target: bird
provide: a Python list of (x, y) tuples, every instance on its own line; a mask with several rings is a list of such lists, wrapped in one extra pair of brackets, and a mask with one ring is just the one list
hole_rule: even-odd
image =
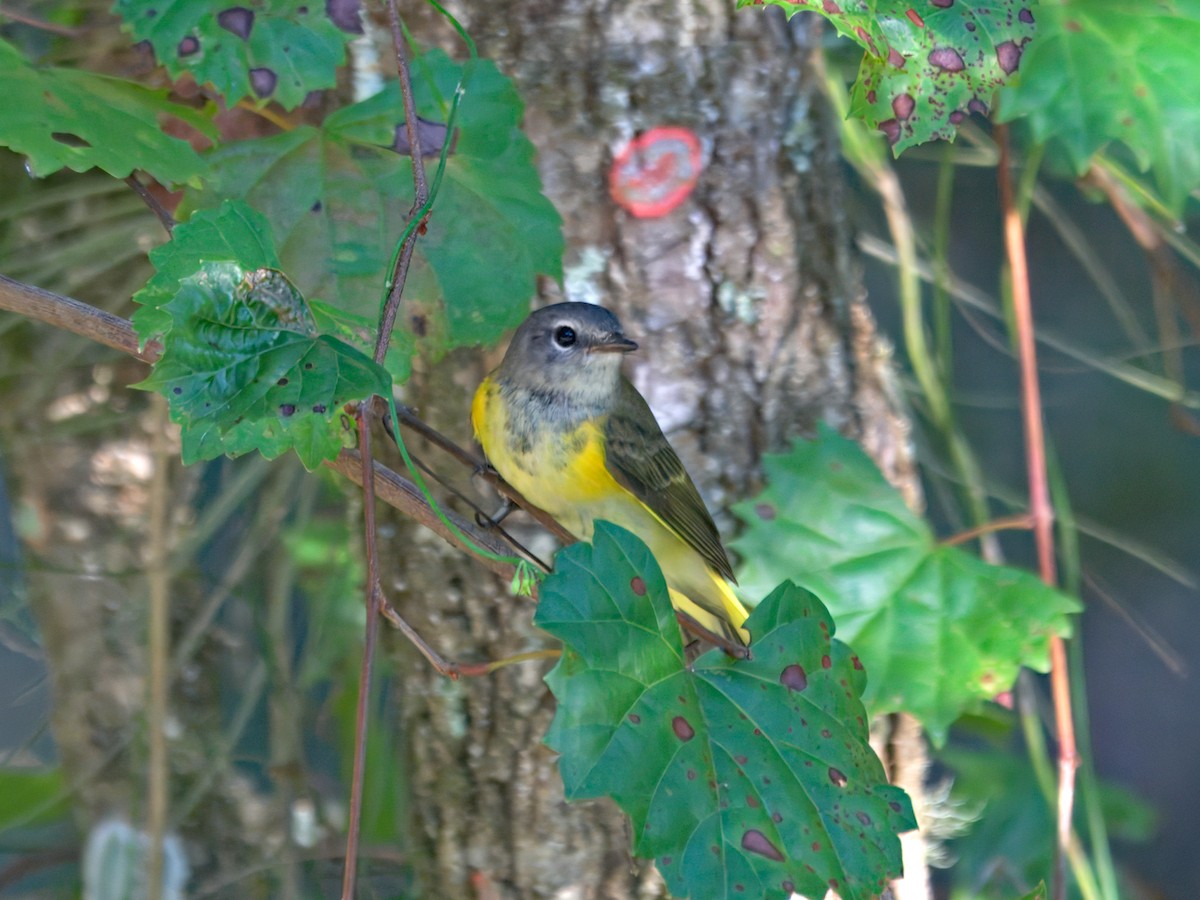
[(663, 572), (674, 608), (734, 648), (749, 647), (750, 634), (743, 626), (749, 614), (734, 591), (735, 577), (718, 531), (696, 487), (641, 394), (619, 371), (624, 356), (639, 346), (624, 335), (619, 319), (609, 310), (591, 303), (563, 302), (537, 309), (519, 326), (499, 366), (482, 380), (470, 409), (474, 433), (489, 463), (509, 485), (550, 515), (578, 540), (591, 540), (596, 520), (606, 520), (633, 532), (649, 547)]

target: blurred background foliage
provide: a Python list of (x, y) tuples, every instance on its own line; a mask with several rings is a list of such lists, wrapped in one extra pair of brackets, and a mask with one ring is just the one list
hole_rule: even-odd
[[(1026, 161), (1022, 181), (1065, 583), (1088, 601), (1074, 668), (1090, 720), (1080, 814), (1079, 896), (1192, 897), (1200, 895), (1200, 860), (1195, 856), (1200, 692), (1188, 668), (1200, 655), (1195, 549), (1200, 528), (1200, 467), (1196, 466), (1195, 331), (1200, 325), (1193, 163), (1163, 150), (1186, 141), (1195, 111), (1138, 120), (1142, 140), (1095, 157), (1102, 141), (1042, 144), (1056, 108), (1025, 96), (1004, 112), (1034, 114), (1010, 126)], [(202, 803), (261, 823), (261, 846), (212, 849), (210, 859), (192, 860), (191, 896), (318, 896), (338, 883), (362, 625), (358, 498), (331, 476), (307, 476), (296, 461), (247, 458), (172, 471), (173, 582), (172, 667), (183, 700), (217, 697), (220, 716), (193, 746), (189, 776), (172, 786), (172, 827), (187, 839), (191, 812)], [(96, 640), (136, 645), (145, 628), (139, 600), (154, 415), (148, 396), (126, 389), (145, 374), (141, 365), (64, 333), (6, 314), (0, 322), (0, 894), (67, 897), (79, 890), (83, 841), (72, 806), (91, 786), (65, 780), (49, 729), (52, 713), (44, 644), (62, 637), (30, 614), (29, 593), (43, 590), (65, 600), (99, 580), (121, 611)], [(947, 535), (1024, 507), (1024, 479), (1016, 372), (1007, 336), (1003, 262), (995, 188), (996, 148), (988, 129), (967, 123), (954, 144), (919, 146), (894, 162), (877, 136), (848, 120), (843, 137), (872, 309), (899, 349), (935, 529)], [(940, 896), (1006, 898), (1027, 891), (1047, 869), (1052, 830), (1042, 732), (1044, 688), (1027, 677), (1016, 702), (958, 722), (930, 777), (941, 800)], [(126, 185), (105, 175), (64, 173), (33, 180), (16, 154), (0, 151), (0, 272), (128, 317), (131, 296), (152, 274), (145, 254), (164, 239), (160, 224)], [(160, 81), (149, 55), (131, 45), (103, 4), (85, 1), (21, 7), (67, 36), (0, 14), (0, 36), (59, 64)], [(379, 701), (367, 750), (364, 891), (376, 896), (405, 896), (405, 764), (389, 731), (393, 685), (381, 666)], [(119, 685), (141, 662), (132, 658), (111, 689), (97, 692), (85, 714), (110, 719), (112, 740), (91, 761), (97, 781), (117, 764), (137, 773), (146, 759), (138, 705)], [(1178, 36), (1127, 26), (1142, 38), (1083, 50), (1069, 74), (1083, 83), (1091, 71), (1139, 63), (1150, 37), (1183, 39), (1195, 23), (1183, 18)], [(832, 101), (838, 104), (861, 55), (829, 34)], [(1005, 532), (986, 539), (985, 551), (1029, 567), (1034, 556), (1028, 533)], [(283, 828), (309, 855), (277, 859)], [(914, 258), (896, 250), (898, 226), (916, 234)], [(902, 219), (886, 214), (880, 198), (905, 201)], [(1139, 161), (1158, 165), (1153, 178), (1136, 175)], [(1184, 73), (1172, 85), (1200, 84), (1200, 73)]]

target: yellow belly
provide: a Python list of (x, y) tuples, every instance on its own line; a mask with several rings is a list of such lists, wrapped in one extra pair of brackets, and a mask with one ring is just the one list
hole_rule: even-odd
[(543, 430), (529, 440), (527, 447), (514, 447), (509, 439), (508, 420), (496, 383), (487, 378), (476, 393), (472, 408), (472, 423), (485, 455), (499, 474), (528, 500), (554, 517), (565, 529), (580, 540), (591, 540), (596, 519), (612, 522), (636, 534), (651, 550), (672, 590), (674, 604), (711, 631), (725, 633), (713, 616), (740, 628), (748, 614), (724, 578), (711, 570), (701, 554), (663, 523), (653, 512), (614, 478), (606, 466), (602, 432), (597, 424), (588, 420), (573, 431)]

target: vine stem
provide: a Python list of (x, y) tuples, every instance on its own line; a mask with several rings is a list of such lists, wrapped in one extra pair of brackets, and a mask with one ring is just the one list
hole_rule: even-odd
[(374, 467), (370, 449), (371, 423), (368, 403), (361, 403), (356, 416), (359, 433), (362, 485), (364, 500), (364, 525), (367, 562), (367, 608), (364, 645), (361, 663), (356, 710), (355, 745), (342, 895), (343, 900), (352, 900), (355, 896), (363, 787), (365, 774), (366, 738), (372, 668), (380, 616), (382, 595), (379, 589), (379, 569), (376, 542)]
[[(405, 119), (405, 125), (413, 171), (414, 199), (400, 249), (394, 260), (377, 335), (374, 357), (376, 363), (383, 364), (390, 341), (417, 238), (422, 231), (424, 222), (430, 213), (426, 206), (429, 199), (429, 187), (427, 182), (416, 114), (406, 38), (395, 0), (388, 0), (387, 7), (394, 48)], [(451, 136), (448, 132), (447, 143)]]
[(147, 716), (149, 753), (147, 772), (147, 831), (150, 839), (147, 866), (147, 895), (150, 900), (160, 900), (163, 894), (164, 844), (168, 814), (168, 753), (166, 733), (170, 674), (169, 667), (169, 586), (170, 570), (168, 556), (169, 483), (168, 478), (169, 459), (166, 436), (169, 423), (167, 402), (156, 394), (153, 398), (153, 430), (152, 449), (154, 464), (150, 496), (149, 544), (149, 607), (148, 630), (149, 665)]
[[(355, 894), (368, 721), (371, 677), (379, 619), (385, 605), (379, 580), (379, 565), (375, 517), (374, 461), (371, 454), (370, 436), (374, 405), (371, 398), (358, 404), (356, 412), (364, 503), (365, 550), (367, 565), (365, 636), (357, 699), (354, 760), (342, 892), (342, 900), (353, 900)], [(389, 275), (385, 301), (382, 307), (374, 351), (374, 361), (382, 366), (386, 356), (416, 242), (428, 214), (429, 189), (426, 179), (415, 112), (407, 45), (395, 0), (387, 0), (386, 5), (390, 22), (413, 170), (414, 200), (400, 247)], [(417, 647), (426, 647), (414, 630), (409, 638), (417, 637)], [(406, 626), (398, 614), (392, 611), (396, 621)]]
[[(1005, 246), (1011, 278), (1011, 289), (1021, 386), (1021, 400), (1029, 489), (1029, 502), (1041, 579), (1050, 586), (1058, 584), (1053, 529), (1054, 515), (1050, 497), (1044, 432), (1023, 221), (1015, 201), (1011, 169), (1011, 158), (1007, 126), (998, 125), (994, 133), (1000, 153), (998, 177)], [(1070, 847), (1076, 771), (1079, 765), (1071, 702), (1066, 646), (1062, 638), (1052, 633), (1050, 637), (1051, 687), (1058, 744), (1058, 765), (1057, 854), (1050, 895), (1056, 900), (1065, 898), (1065, 869)]]

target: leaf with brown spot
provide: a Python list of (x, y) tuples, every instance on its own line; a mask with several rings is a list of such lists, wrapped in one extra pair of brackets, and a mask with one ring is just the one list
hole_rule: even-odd
[[(631, 818), (635, 854), (653, 858), (676, 896), (788, 898), (793, 890), (819, 897), (834, 880), (846, 900), (873, 897), (900, 871), (899, 832), (915, 826), (906, 794), (887, 784), (881, 766), (868, 744), (864, 710), (859, 699), (866, 679), (846, 646), (835, 639), (828, 613), (813, 594), (785, 583), (756, 607), (747, 625), (755, 636), (751, 659), (735, 660), (714, 649), (688, 667), (663, 576), (645, 545), (631, 533), (599, 521), (592, 544), (577, 544), (559, 553), (553, 575), (543, 581), (535, 623), (565, 641), (563, 659), (546, 678), (559, 703), (546, 742), (556, 750), (568, 800), (610, 795)], [(644, 596), (628, 588), (637, 579), (645, 585)]]
[[(991, 109), (995, 92), (1010, 81), (1019, 66), (1024, 49), (1034, 38), (1036, 23), (1030, 9), (1032, 0), (969, 0), (921, 5), (919, 14), (910, 0), (887, 0), (833, 4), (816, 0), (767, 0), (791, 13), (807, 9), (826, 17), (842, 35), (861, 45), (865, 51), (851, 95), (851, 113), (886, 135), (895, 155), (912, 146), (935, 139), (954, 139), (957, 124), (971, 111)], [(756, 0), (739, 0), (738, 6), (757, 5)]]
[[(113, 8), (135, 40), (149, 42), (159, 61), (175, 79), (187, 71), (201, 84), (212, 83), (231, 107), (243, 98), (274, 100), (287, 109), (298, 107), (310, 92), (335, 86), (337, 68), (345, 62), (345, 45), (353, 36), (337, 26), (327, 15), (323, 4), (304, 0), (277, 0), (269, 4), (256, 4), (254, 9), (235, 5), (228, 0), (173, 0), (167, 5), (158, 0), (117, 0)], [(163, 6), (170, 6), (169, 14), (159, 14)]]

